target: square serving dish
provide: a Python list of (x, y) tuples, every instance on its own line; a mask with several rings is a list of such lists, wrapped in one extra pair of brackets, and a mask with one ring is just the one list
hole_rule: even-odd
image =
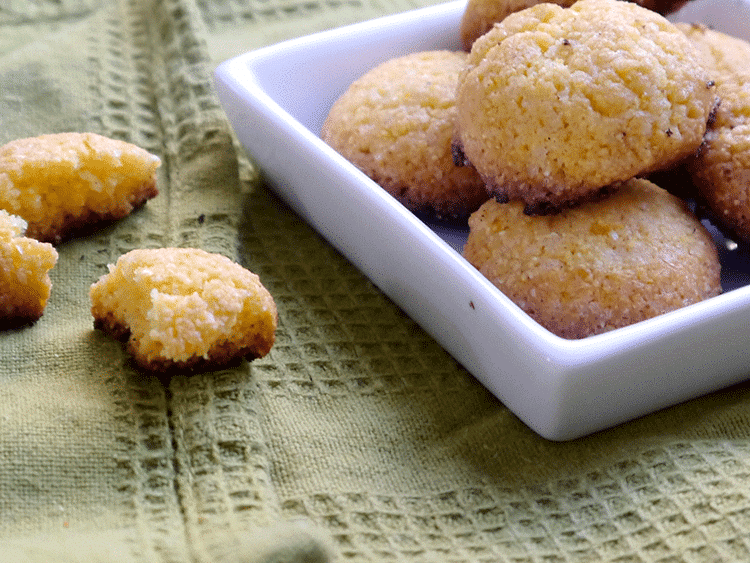
[[(729, 251), (721, 234), (714, 230), (722, 261), (723, 295), (631, 326), (579, 340), (560, 339), (536, 323), (482, 276), (460, 254), (467, 232), (421, 221), (319, 138), (320, 129), (331, 105), (350, 83), (380, 62), (413, 51), (460, 48), (458, 28), (466, 3), (461, 0), (326, 31), (253, 51), (222, 63), (214, 73), (219, 97), (240, 140), (273, 190), (433, 337), (527, 425), (549, 440), (573, 439), (742, 381), (750, 376), (750, 253), (741, 246)], [(750, 37), (742, 22), (750, 22), (750, 3), (746, 0), (694, 1), (671, 19), (699, 21), (736, 35)]]

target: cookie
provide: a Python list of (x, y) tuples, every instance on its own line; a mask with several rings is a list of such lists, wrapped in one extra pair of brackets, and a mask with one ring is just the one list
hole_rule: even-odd
[(704, 226), (688, 210), (684, 202), (647, 180), (633, 178), (607, 198), (547, 216), (527, 216), (520, 201), (503, 204), (490, 200), (469, 218), (470, 230), (464, 252), (465, 258), (532, 318), (551, 332), (564, 338), (577, 339), (619, 328), (695, 303), (720, 293), (720, 265), (715, 244)]
[(196, 249), (182, 248), (135, 249), (125, 254), (90, 288), (91, 310), (95, 327), (127, 343), (127, 348), (137, 365), (146, 370), (156, 372), (179, 370), (212, 369), (230, 365), (244, 358), (258, 358), (267, 354), (274, 344), (278, 313), (274, 300), (255, 274), (223, 256)]
[(686, 166), (695, 186), (699, 199), (710, 212), (712, 218), (729, 236), (750, 243), (750, 71), (746, 70), (750, 54), (750, 43), (745, 41), (702, 26), (681, 25), (681, 27), (702, 53), (713, 70), (716, 83), (716, 89), (721, 101), (705, 135), (705, 142), (697, 156), (689, 160)]
[(25, 219), (28, 223), (27, 236), (46, 242), (57, 243), (76, 234), (88, 232), (102, 224), (122, 218), (158, 194), (156, 183), (156, 169), (161, 164), (158, 157), (132, 144), (91, 133), (58, 133), (12, 141), (0, 147), (0, 208)]
[(465, 53), (446, 51), (430, 51), (411, 54), (384, 62), (352, 83), (333, 105), (322, 128), (321, 138), (412, 211), (445, 219), (464, 219), (488, 198), (481, 179), (473, 168), (456, 166), (453, 161), (451, 150), (455, 116), (455, 95), (457, 79), (467, 57)]
[(9, 328), (33, 323), (42, 316), (51, 293), (52, 285), (49, 272), (57, 263), (58, 253), (52, 245), (24, 236), (27, 226), (26, 222), (20, 218), (0, 209), (0, 294), (0, 328)]
[[(470, 51), (473, 44), (480, 36), (488, 32), (495, 24), (500, 22), (511, 14), (533, 6), (539, 4), (540, 0), (468, 0), (460, 25), (460, 35), (462, 46), (466, 51)], [(550, 0), (550, 2), (565, 7), (572, 5), (577, 0)]]
[(510, 15), (474, 43), (466, 69), (460, 75), (457, 93), (457, 127), (456, 152), (476, 167), (492, 194), (502, 200), (522, 200), (530, 213), (553, 212), (596, 196), (603, 187), (673, 165), (698, 150), (716, 100), (713, 85), (693, 45), (681, 31), (663, 17), (633, 3), (616, 0), (580, 0), (568, 9), (552, 4), (540, 4)]
[(750, 55), (750, 45), (747, 41), (712, 29), (699, 23), (676, 22), (675, 26), (682, 31), (693, 44), (697, 51), (703, 58), (704, 64), (710, 71), (715, 81), (721, 82), (746, 68), (748, 59)]
[[(465, 50), (469, 51), (474, 41), (491, 29), (494, 24), (499, 22), (509, 15), (540, 3), (540, 0), (468, 0), (460, 25), (461, 42)], [(678, 10), (687, 0), (635, 0), (637, 4), (663, 15), (667, 15)], [(576, 0), (549, 0), (563, 7), (570, 7)]]

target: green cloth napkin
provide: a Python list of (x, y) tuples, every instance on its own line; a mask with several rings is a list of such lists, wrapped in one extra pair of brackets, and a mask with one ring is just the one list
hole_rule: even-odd
[[(534, 434), (330, 246), (260, 184), (258, 172), (239, 149), (216, 97), (210, 73), (221, 60), (263, 45), (346, 23), (430, 4), (430, 0), (11, 0), (0, 4), (0, 141), (60, 131), (92, 131), (137, 144), (161, 156), (160, 195), (129, 217), (93, 235), (61, 244), (48, 309), (35, 326), (0, 333), (0, 561), (103, 563), (245, 563), (351, 561), (560, 563), (585, 561), (678, 563), (750, 561), (750, 388), (746, 383), (573, 442), (551, 443)], [(123, 253), (136, 247), (193, 246), (230, 256), (258, 274), (277, 302), (280, 318), (277, 343), (268, 357), (227, 370), (162, 379), (135, 371), (118, 343), (92, 329), (87, 288)]]

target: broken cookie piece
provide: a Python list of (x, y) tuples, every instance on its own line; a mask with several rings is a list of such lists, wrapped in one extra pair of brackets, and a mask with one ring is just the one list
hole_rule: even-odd
[(24, 236), (27, 225), (23, 219), (0, 209), (0, 328), (9, 328), (33, 323), (42, 316), (51, 292), (51, 282), (48, 272), (57, 264), (58, 254), (51, 244), (41, 242)]
[(0, 147), (0, 208), (21, 217), (28, 223), (27, 236), (55, 244), (78, 233), (89, 231), (99, 225), (123, 218), (159, 193), (156, 184), (156, 170), (161, 162), (158, 157), (135, 145), (92, 133), (60, 133), (15, 140)]
[(274, 344), (278, 315), (274, 300), (255, 274), (224, 256), (190, 248), (135, 249), (120, 257), (115, 265), (90, 288), (91, 308), (95, 327), (127, 343), (127, 348), (138, 366), (149, 371), (158, 372), (189, 369), (215, 369), (232, 364), (244, 357), (251, 359), (265, 356)]

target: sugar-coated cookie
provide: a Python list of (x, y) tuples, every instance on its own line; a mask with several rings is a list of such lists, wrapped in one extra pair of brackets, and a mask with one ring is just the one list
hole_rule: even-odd
[(0, 208), (25, 219), (28, 224), (27, 235), (42, 241), (57, 243), (80, 232), (85, 232), (100, 224), (122, 218), (158, 194), (156, 183), (156, 169), (161, 164), (158, 157), (133, 144), (90, 133), (59, 133), (15, 140), (0, 147)]
[(625, 326), (720, 294), (720, 266), (715, 245), (706, 229), (688, 210), (683, 201), (644, 179), (632, 179), (607, 198), (547, 216), (527, 216), (520, 202), (500, 203), (490, 200), (469, 218), (470, 232), (463, 252), (467, 260), (522, 309), (548, 330), (564, 338), (580, 338)]
[(446, 51), (428, 51), (411, 54), (386, 61), (353, 82), (332, 107), (322, 129), (320, 137), (406, 206), (413, 211), (446, 219), (465, 218), (488, 198), (481, 178), (472, 167), (455, 166), (451, 151), (455, 114), (455, 94), (458, 75), (466, 61), (467, 53)]
[(267, 354), (274, 344), (278, 313), (274, 300), (256, 275), (224, 256), (197, 249), (179, 248), (133, 250), (123, 255), (90, 289), (91, 309), (95, 327), (121, 340), (127, 340), (127, 348), (138, 366), (149, 371), (162, 372), (178, 369), (209, 369), (229, 365), (244, 357), (257, 358)]
[[(491, 29), (494, 24), (501, 21), (511, 14), (540, 3), (540, 0), (468, 0), (461, 22), (460, 29), (462, 45), (469, 52), (474, 41)], [(687, 0), (634, 0), (638, 4), (663, 15), (667, 15), (678, 10)], [(570, 7), (576, 0), (548, 0), (563, 7)]]
[(750, 243), (750, 67), (750, 42), (698, 25), (679, 24), (681, 28), (695, 44), (714, 74), (717, 93), (721, 101), (705, 135), (705, 141), (697, 157), (688, 161), (687, 167), (702, 203), (709, 209), (714, 220), (731, 236)]
[(24, 236), (27, 225), (23, 219), (0, 209), (0, 328), (13, 327), (32, 323), (42, 316), (51, 292), (52, 285), (49, 272), (57, 264), (58, 254), (52, 245)]
[(708, 119), (716, 103), (713, 84), (695, 48), (682, 31), (658, 14), (633, 3), (616, 0), (580, 0), (568, 8), (542, 3), (508, 16), (474, 43), (457, 91), (457, 133), (456, 152), (477, 168), (491, 192), (501, 200), (523, 200), (528, 213), (552, 212), (590, 198), (606, 186), (670, 166), (696, 151), (702, 142)]

